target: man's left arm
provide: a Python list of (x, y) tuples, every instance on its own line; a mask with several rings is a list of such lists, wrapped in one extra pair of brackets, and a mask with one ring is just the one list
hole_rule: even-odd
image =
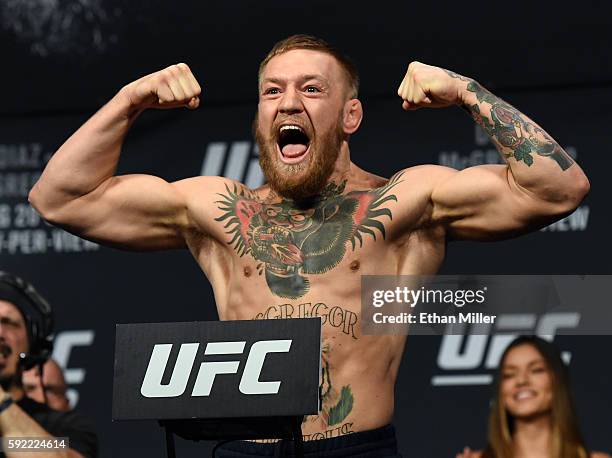
[(505, 165), (486, 165), (471, 167), (461, 171), (440, 167), (432, 167), (431, 221), (444, 224), (451, 238), (487, 240), (512, 236), (542, 227), (570, 213), (577, 207), (589, 190), (589, 182), (583, 171), (558, 144), (555, 140), (531, 119), (471, 79), (441, 68), (413, 62), (397, 92), (403, 100), (403, 109), (410, 110), (426, 107), (434, 108), (461, 105), (488, 134), (503, 158)]

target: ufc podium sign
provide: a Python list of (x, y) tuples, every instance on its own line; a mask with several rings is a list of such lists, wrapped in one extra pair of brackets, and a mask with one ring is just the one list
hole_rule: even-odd
[(131, 324), (116, 325), (116, 337), (113, 405), (113, 419), (168, 419), (300, 416), (318, 414), (321, 346), (321, 318), (304, 319)]

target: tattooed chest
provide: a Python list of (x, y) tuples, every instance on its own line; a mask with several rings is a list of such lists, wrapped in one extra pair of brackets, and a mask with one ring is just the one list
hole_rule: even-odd
[(275, 203), (261, 202), (236, 189), (230, 191), (228, 187), (217, 203), (222, 213), (215, 221), (224, 224), (223, 228), (229, 238), (228, 242), (240, 257), (251, 256), (256, 262), (258, 274), (264, 276), (268, 287), (274, 295), (285, 298), (294, 299), (304, 296), (310, 289), (312, 276), (322, 275), (337, 267), (345, 258), (349, 252), (363, 246), (365, 237), (370, 237), (375, 241), (386, 237), (385, 223), (392, 219), (391, 210), (383, 205), (389, 201), (397, 201), (396, 196), (388, 192), (400, 180), (398, 175), (381, 188), (368, 191), (354, 191), (343, 194), (345, 183), (338, 185), (331, 183), (326, 187), (321, 196), (306, 207), (301, 207), (287, 198)]

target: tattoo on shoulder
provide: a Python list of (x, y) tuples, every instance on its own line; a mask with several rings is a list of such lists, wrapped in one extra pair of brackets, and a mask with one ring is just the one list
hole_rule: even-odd
[(232, 190), (226, 184), (226, 192), (218, 194), (221, 199), (215, 202), (223, 214), (215, 220), (224, 224), (225, 231), (231, 238), (229, 243), (240, 256), (251, 256), (257, 261), (258, 274), (264, 275), (268, 286), (273, 294), (284, 298), (295, 299), (304, 295), (309, 291), (309, 276), (322, 274), (336, 267), (344, 257), (348, 249), (354, 250), (363, 245), (365, 236), (369, 236), (376, 240), (378, 236), (386, 239), (385, 218), (392, 219), (392, 211), (382, 205), (390, 201), (397, 201), (396, 195), (390, 193), (391, 189), (401, 181), (402, 173), (393, 176), (384, 186), (372, 190), (344, 192), (346, 181), (340, 184), (330, 183), (306, 208), (298, 206), (293, 200), (283, 198), (277, 203), (262, 202), (235, 185)]

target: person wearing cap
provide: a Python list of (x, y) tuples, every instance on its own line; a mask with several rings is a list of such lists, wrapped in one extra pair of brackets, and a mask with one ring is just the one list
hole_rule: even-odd
[[(46, 346), (44, 342), (50, 342), (52, 312), (46, 301), (39, 296), (31, 285), (18, 277), (0, 271), (0, 435), (3, 447), (0, 457), (14, 458), (23, 458), (26, 451), (36, 452), (37, 458), (88, 458), (97, 456), (97, 437), (90, 424), (81, 416), (74, 411), (66, 412), (57, 411), (26, 396), (22, 382), (22, 374), (24, 369), (36, 364), (42, 365), (50, 352), (51, 345)], [(24, 437), (33, 441), (24, 441)], [(62, 444), (61, 438), (67, 438)]]

